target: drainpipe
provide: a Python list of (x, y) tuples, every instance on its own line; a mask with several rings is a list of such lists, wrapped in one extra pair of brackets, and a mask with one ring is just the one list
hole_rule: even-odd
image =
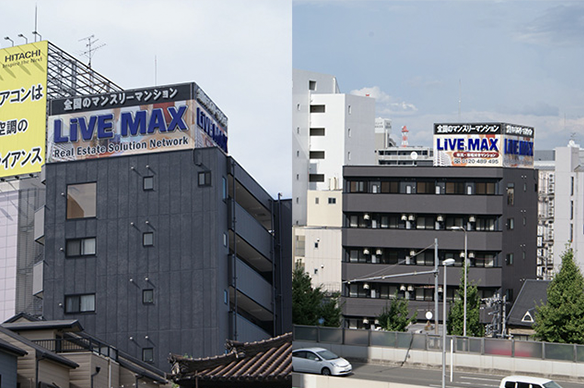
[(94, 378), (100, 371), (102, 369), (98, 366), (96, 366), (95, 369), (95, 373), (91, 374), (91, 380), (90, 378), (91, 384), (91, 388), (94, 388)]

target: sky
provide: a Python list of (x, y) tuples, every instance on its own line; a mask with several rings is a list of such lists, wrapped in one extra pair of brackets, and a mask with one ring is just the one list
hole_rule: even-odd
[(409, 128), (409, 145), (432, 146), (433, 123), (468, 122), (502, 122), (535, 127), (535, 150), (547, 150), (566, 145), (571, 138), (584, 146), (584, 1), (483, 1), (473, 0), (461, 1), (319, 0), (313, 1), (295, 0), (293, 4), (293, 68), (336, 75), (341, 92), (376, 97), (376, 116), (392, 119), (392, 137), (400, 143), (402, 126)]
[(16, 45), (25, 43), (25, 39), (17, 35), (22, 34), (32, 43), (35, 38), (35, 5), (37, 5), (37, 32), (46, 40), (86, 63), (87, 37), (93, 36), (94, 48), (103, 45), (93, 53), (91, 68), (125, 89), (138, 88), (177, 83), (196, 82), (229, 118), (229, 152), (274, 198), (281, 192), (284, 198), (291, 198), (291, 144), (292, 0), (198, 0), (194, 1), (166, 0), (82, 0), (49, 0), (37, 1), (21, 0), (17, 1), (0, 1), (0, 48), (10, 47), (12, 43), (4, 38), (8, 36)]

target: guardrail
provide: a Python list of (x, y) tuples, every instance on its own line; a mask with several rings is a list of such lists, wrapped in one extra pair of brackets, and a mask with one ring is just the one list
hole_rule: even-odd
[[(382, 347), (436, 351), (442, 352), (442, 339), (440, 335), (399, 332), (378, 331), (359, 329), (333, 328), (326, 327), (293, 325), (293, 340), (343, 345), (352, 345), (370, 347)], [(450, 353), (451, 338), (453, 342), (453, 352), (484, 355), (564, 361), (579, 363), (584, 363), (584, 345), (541, 342), (496, 338), (447, 336), (446, 349)]]
[(36, 344), (43, 347), (48, 350), (58, 353), (79, 352), (89, 351), (111, 358), (116, 361), (118, 360), (118, 354), (117, 349), (105, 344), (90, 338), (80, 338), (44, 339), (31, 341)]

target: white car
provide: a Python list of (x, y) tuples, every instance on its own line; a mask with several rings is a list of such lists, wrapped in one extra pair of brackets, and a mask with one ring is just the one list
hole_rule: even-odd
[(552, 380), (545, 378), (541, 378), (526, 376), (509, 376), (502, 379), (500, 384), (500, 388), (562, 388), (559, 384)]
[(345, 375), (352, 372), (352, 367), (350, 363), (327, 349), (315, 347), (316, 348), (307, 348), (294, 350), (292, 353), (292, 365), (293, 371), (298, 372), (318, 373), (324, 375)]

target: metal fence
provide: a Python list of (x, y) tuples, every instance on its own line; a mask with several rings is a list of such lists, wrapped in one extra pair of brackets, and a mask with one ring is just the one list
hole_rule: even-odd
[[(384, 347), (410, 349), (430, 351), (442, 351), (442, 339), (440, 335), (397, 332), (376, 331), (360, 329), (350, 329), (294, 325), (294, 341), (307, 341), (343, 345), (353, 345), (371, 347)], [(563, 361), (584, 363), (584, 345), (552, 343), (531, 341), (524, 341), (509, 339), (447, 336), (446, 349), (450, 353), (451, 338), (453, 342), (453, 352), (473, 354)]]
[(117, 349), (105, 344), (90, 338), (73, 337), (71, 338), (36, 340), (31, 341), (36, 344), (43, 347), (48, 350), (58, 353), (81, 352), (88, 351), (100, 354), (111, 358), (117, 362), (118, 358)]

